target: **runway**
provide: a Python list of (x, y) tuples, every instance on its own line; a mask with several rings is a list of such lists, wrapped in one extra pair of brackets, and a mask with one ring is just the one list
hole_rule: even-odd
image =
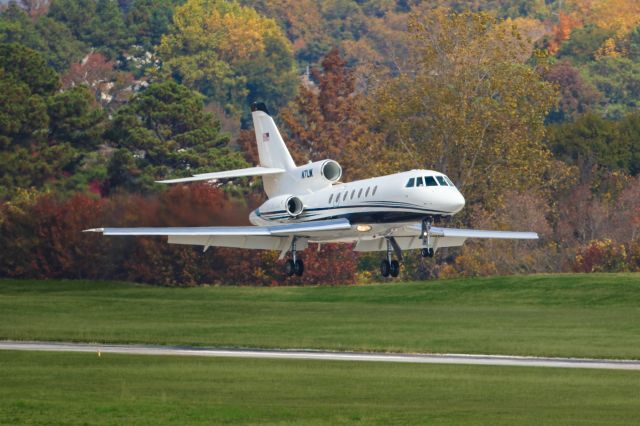
[(371, 362), (382, 362), (428, 364), (486, 365), (495, 366), (543, 367), (558, 368), (608, 369), (623, 370), (640, 370), (640, 360), (612, 360), (569, 358), (552, 358), (517, 356), (490, 355), (446, 354), (365, 353), (351, 352), (335, 352), (304, 350), (255, 350), (233, 349), (216, 349), (192, 347), (168, 346), (133, 345), (47, 342), (33, 342), (1, 341), (0, 350), (67, 352), (81, 352), (85, 353), (172, 356), (225, 357), (240, 358), (288, 359)]

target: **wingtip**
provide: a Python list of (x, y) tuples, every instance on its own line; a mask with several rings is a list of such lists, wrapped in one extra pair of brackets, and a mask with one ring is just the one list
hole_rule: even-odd
[(87, 233), (88, 232), (93, 232), (100, 233), (104, 232), (104, 228), (93, 228), (89, 229), (86, 229), (81, 232), (83, 232)]

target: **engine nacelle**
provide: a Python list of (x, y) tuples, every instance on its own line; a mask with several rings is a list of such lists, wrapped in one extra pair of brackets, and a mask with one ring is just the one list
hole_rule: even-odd
[(293, 177), (297, 182), (296, 187), (314, 190), (325, 188), (338, 181), (342, 175), (342, 168), (338, 162), (333, 160), (321, 160), (298, 167), (292, 171)]
[(323, 185), (330, 184), (338, 181), (342, 174), (342, 168), (336, 161), (329, 159), (315, 162), (301, 166), (296, 169), (299, 178), (304, 182), (312, 183), (313, 187), (317, 183)]
[(281, 195), (267, 200), (257, 211), (260, 215), (264, 215), (264, 219), (270, 219), (274, 215), (278, 218), (282, 219), (283, 210), (289, 217), (296, 217), (303, 213), (304, 209), (304, 203), (299, 197), (291, 195)]
[(295, 196), (291, 196), (286, 199), (285, 205), (285, 209), (291, 217), (297, 217), (303, 212), (304, 208), (303, 201), (302, 203), (301, 199)]

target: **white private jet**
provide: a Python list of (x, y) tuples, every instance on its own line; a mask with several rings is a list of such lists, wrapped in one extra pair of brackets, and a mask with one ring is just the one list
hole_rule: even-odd
[(285, 271), (288, 276), (304, 274), (304, 263), (297, 253), (307, 248), (309, 243), (354, 243), (354, 251), (379, 251), (387, 252), (379, 267), (383, 277), (398, 277), (403, 250), (420, 249), (423, 257), (432, 257), (438, 248), (461, 246), (467, 238), (538, 239), (537, 233), (459, 229), (431, 226), (435, 220), (454, 215), (464, 207), (466, 201), (450, 179), (442, 173), (430, 170), (415, 170), (346, 183), (339, 182), (342, 172), (341, 165), (330, 159), (296, 166), (273, 120), (263, 103), (256, 103), (251, 106), (260, 163), (258, 167), (195, 175), (191, 177), (158, 181), (162, 183), (179, 183), (197, 181), (206, 181), (261, 175), (268, 200), (249, 215), (249, 219), (253, 226), (213, 227), (100, 228), (85, 230), (111, 236), (168, 236), (168, 243), (203, 246), (205, 250), (211, 246), (256, 249), (279, 250), (281, 260), (291, 251), (291, 257), (285, 262)]

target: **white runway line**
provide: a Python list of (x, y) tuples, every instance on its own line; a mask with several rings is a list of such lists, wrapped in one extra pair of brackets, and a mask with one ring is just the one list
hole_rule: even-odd
[(614, 360), (571, 358), (549, 358), (518, 356), (453, 354), (417, 354), (336, 352), (289, 350), (266, 350), (212, 349), (192, 347), (136, 345), (74, 343), (6, 341), (0, 341), (0, 350), (71, 352), (83, 352), (108, 354), (153, 355), (248, 358), (289, 359), (380, 362), (475, 365), (541, 367), (597, 369), (640, 370), (640, 360)]

